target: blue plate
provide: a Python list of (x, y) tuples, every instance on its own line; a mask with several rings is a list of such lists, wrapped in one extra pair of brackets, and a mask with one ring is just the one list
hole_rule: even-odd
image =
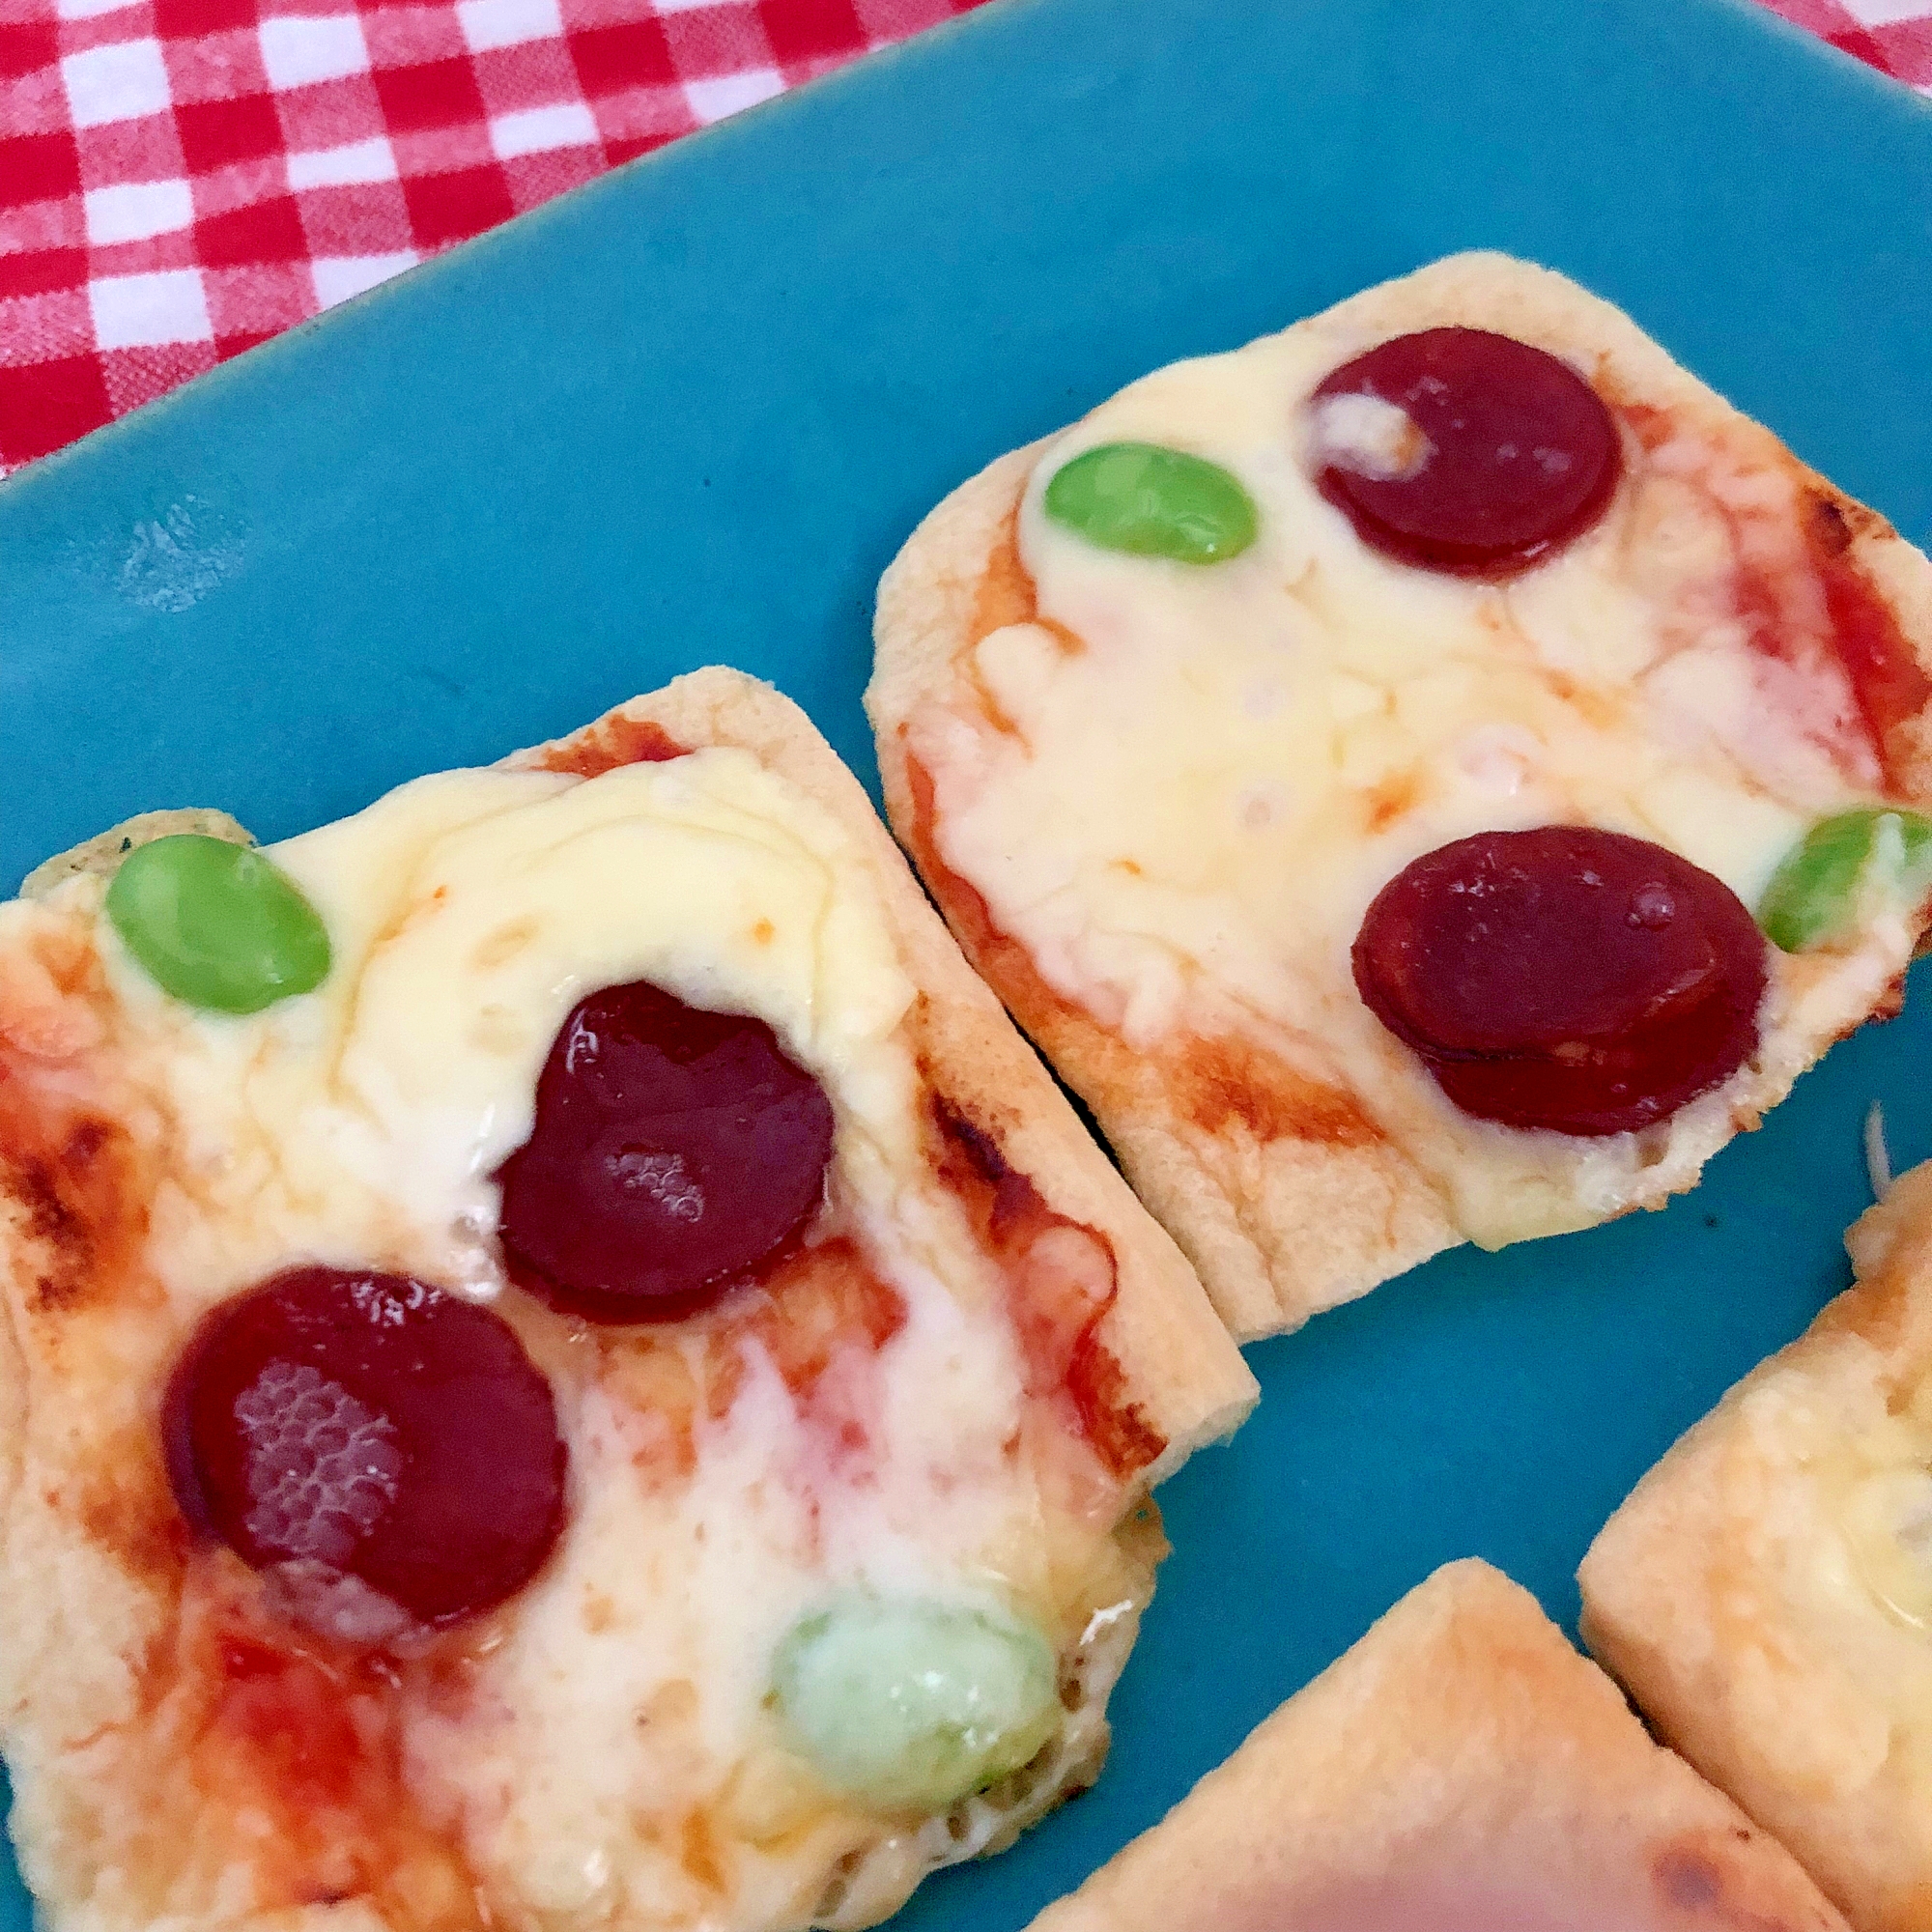
[[(1918, 100), (1740, 6), (1687, 0), (1007, 0), (616, 174), (251, 354), (0, 489), (0, 879), (140, 808), (218, 803), (271, 838), (338, 815), (418, 771), (493, 758), (691, 667), (721, 659), (777, 679), (864, 774), (873, 766), (860, 707), (873, 582), (923, 510), (990, 456), (1056, 426), (1155, 363), (1231, 345), (1454, 248), (1494, 245), (1558, 266), (1625, 306), (1672, 351), (1921, 542), (1932, 525), (1932, 117)], [(1202, 1455), (1161, 1496), (1177, 1549), (1117, 1704), (1115, 1761), (1101, 1785), (997, 1861), (934, 1879), (899, 1923), (1008, 1932), (1103, 1861), (1437, 1562), (1481, 1552), (1573, 1616), (1573, 1571), (1597, 1525), (1674, 1435), (1847, 1281), (1839, 1234), (1867, 1200), (1859, 1128), (1879, 1096), (1901, 1161), (1932, 1154), (1932, 981), (1904, 1021), (1854, 1038), (1669, 1211), (1490, 1257), (1462, 1251), (1253, 1353), (1265, 1401), (1232, 1449)], [(27, 1923), (17, 1891), (0, 1932)]]

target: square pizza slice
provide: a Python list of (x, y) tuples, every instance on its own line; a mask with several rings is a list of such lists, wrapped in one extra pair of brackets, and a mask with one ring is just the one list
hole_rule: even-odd
[(1845, 1932), (1842, 1920), (1788, 1854), (1682, 1761), (1651, 1742), (1605, 1674), (1577, 1654), (1528, 1594), (1484, 1563), (1451, 1563), (1408, 1594), (1335, 1664), (1267, 1719), (1167, 1817), (1034, 1922), (1038, 1932)]
[(1179, 1251), (1146, 1215), (934, 917), (858, 785), (797, 709), (765, 686), (712, 669), (496, 768), (424, 777), (338, 823), (264, 849), (221, 817), (137, 821), (43, 871), (0, 915), (0, 1733), (14, 1786), (14, 1840), (49, 1932), (483, 1932), (483, 1928), (851, 1926), (885, 1917), (929, 1868), (997, 1846), (1098, 1770), (1106, 1706), (1164, 1548), (1147, 1487), (1248, 1409), (1255, 1386)]
[(1491, 1247), (1662, 1205), (1846, 1031), (1895, 1009), (1932, 879), (1932, 569), (1921, 554), (1674, 361), (1624, 315), (1558, 275), (1495, 254), (1451, 257), (1236, 351), (1162, 368), (962, 486), (922, 524), (880, 584), (870, 707), (891, 819), (973, 960), (1096, 1117), (1141, 1194), (1192, 1257), (1225, 1319), (1243, 1337), (1291, 1326), (1463, 1238)]
[(1793, 1849), (1861, 1932), (1917, 1932), (1932, 1922), (1932, 1164), (1913, 1170), (1852, 1228), (1846, 1240), (1859, 1277), (1803, 1337), (1747, 1377), (1651, 1470), (1596, 1539), (1581, 1568), (1584, 1639), (1628, 1688), (1660, 1733)]

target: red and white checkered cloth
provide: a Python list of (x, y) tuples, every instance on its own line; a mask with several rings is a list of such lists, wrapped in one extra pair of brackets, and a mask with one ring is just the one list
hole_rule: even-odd
[[(0, 473), (54, 449), (253, 344), (611, 166), (973, 5), (979, 0), (0, 0)], [(1767, 0), (1781, 13), (1910, 84), (1932, 89), (1932, 0)]]

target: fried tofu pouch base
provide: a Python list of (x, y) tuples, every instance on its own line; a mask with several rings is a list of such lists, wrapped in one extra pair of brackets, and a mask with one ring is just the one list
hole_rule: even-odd
[(1610, 1682), (1569, 1645), (1528, 1594), (1482, 1562), (1451, 1563), (1403, 1599), (1343, 1658), (1269, 1718), (1160, 1823), (1035, 1921), (1033, 1932), (1842, 1932), (1843, 1922), (1787, 1853), (1671, 1753), (1651, 1743)]
[[(169, 1673), (197, 1640), (179, 1590), (183, 1531), (164, 1506), (155, 1518), (160, 1394), (185, 1323), (156, 1283), (117, 1306), (90, 1302), (90, 1283), (109, 1273), (140, 1280), (146, 1212), (103, 1213), (154, 1123), (133, 1116), (52, 1167), (11, 1159), (0, 1172), (0, 1733), (16, 1793), (10, 1828), (50, 1932), (466, 1932), (491, 1924), (568, 1932), (609, 1924), (610, 1898), (574, 1870), (495, 1869), (469, 1837), (471, 1815), (418, 1817), (421, 1789), (446, 1790), (436, 1750), (468, 1751), (461, 1723), (440, 1731), (434, 1713), (399, 1757), (394, 1738), (362, 1755), (333, 1732), (365, 1709), (296, 1665), (313, 1720), (254, 1722), (249, 1658), (230, 1658), (212, 1692), (217, 1717), (184, 1722)], [(950, 1095), (1050, 1208), (1102, 1236), (1116, 1256), (1118, 1292), (1101, 1326), (1122, 1387), (1166, 1445), (1113, 1500), (1115, 1563), (1136, 1578), (1134, 1611), (1091, 1632), (1062, 1679), (1065, 1723), (1041, 1758), (938, 1820), (806, 1828), (777, 1866), (751, 1864), (753, 1894), (731, 1896), (733, 1867), (704, 1841), (696, 1812), (677, 1856), (723, 1890), (675, 1917), (676, 1924), (859, 1926), (889, 1915), (932, 1865), (997, 1847), (1096, 1773), (1106, 1746), (1105, 1698), (1127, 1654), (1162, 1541), (1144, 1488), (1246, 1414), (1256, 1388), (1179, 1251), (1143, 1211), (934, 917), (858, 785), (798, 710), (769, 688), (726, 670), (689, 676), (512, 765), (590, 774), (677, 748), (738, 747), (832, 816), (857, 851), (917, 1000), (910, 1014), (932, 1091)], [(0, 948), (0, 1150), (18, 1151), (26, 1067), (41, 1100), (59, 1087), (80, 1020), (33, 958)], [(580, 1628), (543, 1575), (487, 1624), (453, 1668), (455, 1690), (516, 1649), (519, 1618), (561, 1634)], [(300, 1870), (344, 1869), (343, 1882), (266, 1887), (257, 1855), (275, 1833)], [(211, 1768), (194, 1724), (239, 1725), (260, 1748)], [(501, 1765), (508, 1814), (570, 1766)], [(582, 1491), (588, 1469), (573, 1442), (573, 1516), (609, 1503)], [(668, 1702), (638, 1714), (637, 1723), (677, 1726), (688, 1715)], [(345, 1815), (369, 1828), (368, 1842), (328, 1843)], [(347, 1790), (330, 1765), (338, 1741), (357, 1767)], [(488, 1895), (465, 1895), (465, 1868), (489, 1870)], [(112, 866), (83, 851), (63, 876)], [(596, 1592), (585, 1597), (582, 1631), (596, 1630)]]
[(1585, 1640), (1669, 1741), (1800, 1857), (1860, 1932), (1919, 1932), (1932, 1922), (1932, 1164), (1909, 1171), (1846, 1236), (1858, 1278), (1803, 1337), (1747, 1377), (1650, 1471), (1594, 1542), (1580, 1569)]
[[(1349, 975), (1348, 950), (1361, 907), (1410, 857), (1486, 825), (1601, 822), (1678, 845), (1752, 903), (1776, 859), (1809, 814), (1864, 802), (1793, 753), (1802, 810), (1726, 775), (1740, 746), (1675, 764), (1661, 741), (1635, 747), (1671, 781), (1626, 795), (1635, 764), (1602, 723), (1635, 685), (1622, 600), (1632, 571), (1667, 574), (1683, 562), (1629, 504), (1629, 476), (1604, 525), (1484, 603), (1482, 589), (1371, 558), (1286, 452), (1296, 386), (1362, 347), (1439, 324), (1494, 328), (1603, 374), (1598, 384), (1755, 464), (1797, 508), (1846, 532), (1849, 557), (1893, 612), (1921, 662), (1932, 656), (1932, 567), (1882, 521), (1799, 464), (1623, 316), (1562, 277), (1497, 255), (1457, 256), (1368, 292), (1232, 356), (1179, 364), (1135, 384), (1062, 436), (1002, 457), (930, 513), (880, 583), (868, 694), (889, 815), (971, 958), (1086, 1103), (1143, 1198), (1191, 1257), (1229, 1326), (1243, 1340), (1293, 1326), (1464, 1238), (1488, 1247), (1661, 1206), (1740, 1128), (1751, 1128), (1827, 1047), (1874, 1012), (1889, 1011), (1919, 929), (1918, 906), (1885, 907), (1853, 943), (1795, 957), (1774, 953), (1759, 1053), (1716, 1090), (1644, 1133), (1578, 1140), (1473, 1121), (1446, 1100), (1408, 1052), (1363, 1009)], [(1104, 594), (1094, 562), (1062, 593), (1113, 628), (1103, 660), (1062, 621), (1022, 556), (1047, 453), (1109, 438), (1170, 437), (1248, 466), (1247, 482), (1264, 487), (1262, 537), (1248, 554), (1208, 568), (1120, 557)], [(1523, 721), (1482, 723), (1467, 745), (1427, 751), (1418, 803), (1398, 753), (1373, 749), (1380, 713), (1368, 685), (1350, 676), (1271, 696), (1270, 681), (1313, 637), (1345, 637), (1356, 657), (1381, 659), (1386, 637), (1458, 637), (1472, 671)], [(1328, 345), (1313, 373), (1266, 377), (1270, 388), (1258, 431), (1222, 396), (1217, 366), (1250, 355), (1300, 356), (1309, 330)], [(1267, 827), (1279, 795), (1327, 764), (1330, 743), (1279, 738), (1301, 706), (1333, 716), (1336, 774), (1313, 815)], [(1891, 735), (1894, 796), (1921, 803), (1932, 792), (1921, 714)], [(1482, 634), (1531, 625), (1551, 661), (1515, 680)], [(1282, 545), (1306, 541), (1316, 561), (1283, 592), (1298, 564), (1263, 553), (1273, 504)], [(1105, 686), (1056, 709), (1056, 679), (1105, 663)], [(1414, 709), (1426, 728), (1441, 701), (1417, 668)], [(1004, 799), (1026, 793), (1003, 843), (992, 833)], [(1530, 756), (1547, 799), (1510, 788)], [(1202, 888), (1225, 861), (1245, 884)], [(1208, 602), (1252, 564), (1251, 589)], [(1335, 905), (1300, 897), (1318, 870)], [(1310, 838), (1354, 840), (1312, 862)], [(1069, 537), (1055, 535), (1052, 567), (1065, 572)]]

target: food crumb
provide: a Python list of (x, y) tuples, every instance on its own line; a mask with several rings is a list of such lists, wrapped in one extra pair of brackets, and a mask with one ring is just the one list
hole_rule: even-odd
[(1875, 1099), (1870, 1105), (1864, 1122), (1863, 1140), (1867, 1168), (1874, 1200), (1882, 1203), (1889, 1192), (1893, 1182), (1893, 1175), (1886, 1140), (1882, 1103)]

